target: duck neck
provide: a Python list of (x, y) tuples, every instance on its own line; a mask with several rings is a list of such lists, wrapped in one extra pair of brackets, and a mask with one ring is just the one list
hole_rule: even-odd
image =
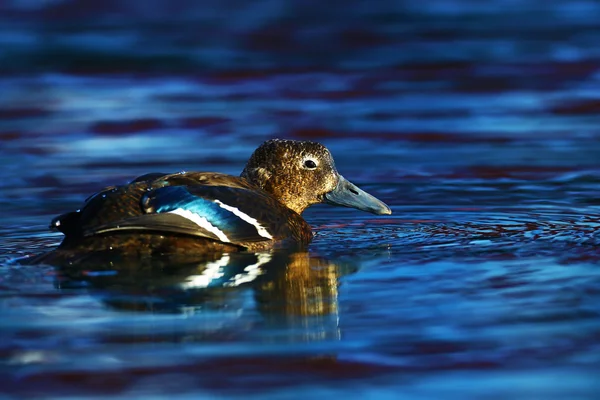
[(301, 215), (305, 209), (311, 205), (296, 197), (292, 196), (287, 193), (282, 193), (278, 195), (270, 192), (275, 198), (288, 208), (294, 211), (298, 214)]
[(311, 205), (307, 200), (299, 196), (296, 196), (288, 190), (283, 190), (287, 187), (283, 182), (279, 182), (276, 177), (272, 177), (270, 173), (262, 168), (259, 168), (249, 171), (246, 167), (240, 176), (243, 179), (267, 192), (285, 206), (300, 215), (302, 214), (305, 209)]

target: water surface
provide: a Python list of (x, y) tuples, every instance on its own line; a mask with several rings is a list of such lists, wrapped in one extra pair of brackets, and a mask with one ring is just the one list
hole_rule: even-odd
[[(0, 77), (0, 150), (3, 176), (0, 182), (0, 387), (7, 396), (156, 396), (292, 398), (323, 395), (404, 398), (594, 398), (600, 390), (600, 124), (599, 8), (594, 2), (530, 2), (492, 1), (487, 7), (466, 1), (436, 1), (421, 5), (364, 10), (353, 2), (330, 23), (298, 4), (281, 9), (265, 1), (261, 12), (233, 11), (223, 25), (217, 4), (206, 14), (188, 7), (170, 9), (175, 22), (159, 24), (161, 10), (146, 15), (137, 9), (119, 10), (130, 19), (114, 17), (115, 5), (61, 9), (61, 2), (50, 2), (38, 9), (17, 1), (5, 11), (22, 19), (2, 27), (3, 65)], [(81, 268), (23, 267), (9, 260), (53, 249), (62, 238), (46, 228), (54, 215), (78, 208), (89, 193), (151, 171), (205, 170), (239, 174), (253, 149), (270, 137), (317, 140), (330, 147), (341, 174), (391, 206), (394, 215), (383, 217), (322, 205), (304, 213), (317, 235), (306, 254), (233, 255), (226, 259), (180, 265), (119, 263), (87, 264)], [(200, 33), (218, 29), (220, 40), (208, 41)], [(323, 15), (333, 15), (336, 9), (323, 7)], [(198, 24), (199, 14), (213, 25)], [(288, 49), (286, 40), (294, 40), (294, 52)]]

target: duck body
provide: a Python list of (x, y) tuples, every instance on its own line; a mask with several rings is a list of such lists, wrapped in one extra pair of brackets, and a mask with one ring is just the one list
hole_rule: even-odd
[(129, 254), (184, 254), (223, 253), (242, 250), (259, 251), (282, 247), (304, 248), (309, 244), (313, 236), (310, 226), (301, 216), (302, 211), (312, 204), (324, 202), (359, 209), (377, 214), (391, 214), (390, 209), (385, 204), (345, 180), (337, 171), (330, 153), (323, 145), (317, 143), (275, 139), (266, 142), (254, 152), (240, 177), (211, 172), (151, 173), (138, 177), (126, 185), (109, 187), (88, 198), (80, 210), (63, 214), (52, 220), (50, 228), (66, 234), (64, 240), (56, 250), (38, 261), (55, 258), (68, 259), (81, 254), (118, 251)]
[(130, 247), (136, 241), (145, 246), (157, 246), (160, 242), (166, 246), (165, 250), (179, 248), (214, 247), (232, 250), (237, 249), (259, 250), (279, 246), (306, 246), (313, 238), (310, 227), (299, 214), (286, 207), (262, 189), (241, 178), (218, 173), (186, 172), (172, 174), (152, 173), (137, 178), (127, 185), (107, 188), (89, 198), (81, 210), (61, 215), (52, 221), (51, 228), (61, 231), (66, 235), (61, 248), (86, 247), (90, 250), (111, 248), (118, 249)]

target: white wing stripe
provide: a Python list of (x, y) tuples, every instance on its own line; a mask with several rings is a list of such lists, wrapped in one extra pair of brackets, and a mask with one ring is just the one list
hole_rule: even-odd
[(265, 273), (263, 269), (260, 268), (262, 265), (268, 263), (272, 258), (270, 254), (266, 253), (254, 253), (257, 257), (257, 263), (249, 265), (244, 268), (244, 273), (237, 274), (232, 278), (233, 282), (228, 282), (223, 285), (229, 287), (234, 286), (238, 286), (244, 283), (250, 282), (254, 280), (259, 276)]
[(230, 242), (229, 238), (225, 234), (225, 233), (216, 227), (211, 224), (207, 219), (196, 214), (190, 211), (180, 208), (168, 212), (171, 213), (176, 214), (189, 220), (193, 222), (199, 226), (207, 231), (212, 233), (218, 237), (220, 241), (225, 242)]
[(186, 282), (182, 282), (180, 286), (184, 289), (199, 288), (205, 288), (209, 286), (212, 281), (220, 278), (224, 275), (223, 268), (228, 266), (230, 261), (230, 257), (228, 253), (225, 253), (219, 260), (207, 263), (203, 272), (199, 275), (192, 275), (186, 278)]
[(244, 213), (237, 208), (227, 205), (218, 200), (213, 201), (222, 208), (231, 212), (246, 222), (254, 226), (260, 236), (270, 239), (273, 239), (269, 232), (255, 219)]

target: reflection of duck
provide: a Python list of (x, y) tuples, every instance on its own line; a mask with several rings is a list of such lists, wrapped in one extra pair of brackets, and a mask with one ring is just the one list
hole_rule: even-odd
[(288, 315), (301, 315), (305, 316), (331, 314), (337, 312), (337, 290), (340, 267), (322, 258), (310, 258), (306, 252), (291, 254), (285, 269), (273, 271), (272, 278), (261, 282), (257, 285), (257, 298), (263, 310)]
[(255, 287), (255, 296), (259, 309), (264, 317), (271, 326), (281, 326), (294, 328), (295, 334), (295, 340), (306, 341), (312, 341), (330, 339), (339, 339), (338, 322), (338, 289), (340, 276), (355, 271), (354, 267), (338, 265), (321, 258), (309, 257), (306, 252), (290, 254), (289, 262), (284, 269), (277, 268), (272, 270), (271, 279), (260, 280)]
[(337, 172), (330, 151), (319, 143), (284, 140), (270, 140), (261, 145), (252, 155), (240, 177), (214, 173), (191, 172), (172, 174), (153, 173), (141, 176), (125, 186), (107, 188), (88, 199), (81, 210), (64, 214), (54, 219), (50, 227), (64, 233), (65, 237), (58, 249), (31, 262), (50, 262), (54, 259), (77, 259), (84, 253), (114, 250), (125, 251), (134, 255), (183, 254), (224, 254), (244, 249), (260, 251), (275, 247), (303, 247), (312, 240), (311, 228), (300, 215), (310, 205), (323, 202), (355, 208), (377, 214), (391, 214), (390, 209), (383, 203), (346, 180)]
[(199, 257), (177, 258), (168, 256), (137, 259), (125, 255), (117, 256), (116, 252), (105, 253), (103, 257), (90, 256), (56, 265), (57, 271), (57, 285), (63, 289), (87, 287), (106, 304), (112, 308), (123, 310), (159, 312), (183, 312), (190, 313), (212, 309), (242, 309), (249, 306), (244, 295), (249, 290), (254, 292), (255, 306), (269, 325), (303, 328), (300, 340), (318, 340), (337, 337), (337, 304), (339, 277), (355, 271), (354, 266), (338, 265), (322, 258), (311, 256), (306, 252), (278, 251), (253, 253), (246, 252), (225, 253), (219, 259)]

